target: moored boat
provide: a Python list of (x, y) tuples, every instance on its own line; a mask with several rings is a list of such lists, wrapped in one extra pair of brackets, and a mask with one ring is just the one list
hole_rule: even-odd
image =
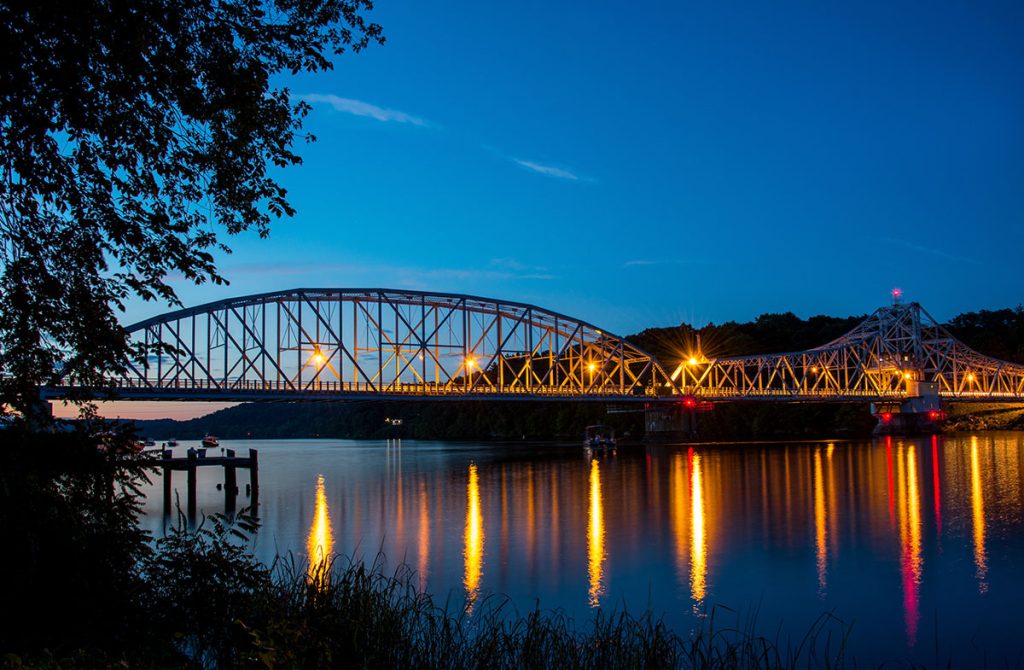
[(219, 446), (219, 441), (217, 437), (212, 435), (207, 435), (203, 438), (201, 443), (203, 447), (210, 448), (215, 448)]
[(600, 448), (605, 449), (616, 447), (615, 432), (613, 427), (601, 423), (585, 427), (584, 446), (591, 449)]

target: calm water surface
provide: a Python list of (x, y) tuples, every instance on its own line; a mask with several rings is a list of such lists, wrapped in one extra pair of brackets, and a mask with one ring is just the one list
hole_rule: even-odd
[[(824, 611), (854, 625), (849, 657), (867, 665), (892, 659), (943, 664), (1023, 666), (1020, 605), (1024, 592), (1024, 433), (989, 433), (970, 436), (801, 444), (733, 444), (621, 448), (614, 454), (590, 455), (577, 445), (479, 445), (408, 441), (234, 441), (223, 446), (260, 450), (260, 530), (254, 541), (255, 554), (267, 561), (286, 551), (302, 557), (330, 552), (373, 559), (381, 550), (392, 566), (404, 560), (434, 596), (473, 599), (491, 593), (508, 594), (519, 608), (561, 608), (581, 621), (597, 607), (652, 608), (680, 632), (690, 630), (717, 605), (757, 615), (757, 630), (772, 637), (780, 626), (798, 639)], [(222, 469), (201, 468), (199, 474), (199, 507), (206, 512), (223, 511)], [(160, 482), (149, 491), (144, 524), (157, 535), (171, 522), (163, 513)], [(172, 482), (185, 500), (185, 475), (179, 471)], [(245, 505), (246, 471), (239, 471), (240, 506)], [(733, 623), (737, 614), (715, 613)]]

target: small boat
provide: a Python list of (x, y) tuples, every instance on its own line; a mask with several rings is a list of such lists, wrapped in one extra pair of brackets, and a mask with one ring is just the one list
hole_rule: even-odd
[(168, 447), (173, 447), (178, 446), (178, 441), (173, 438), (169, 440), (166, 443)]
[(584, 446), (591, 449), (599, 448), (604, 449), (614, 448), (616, 444), (614, 428), (603, 424), (597, 424), (585, 427)]
[(156, 446), (156, 444), (155, 440), (151, 439), (145, 439), (143, 443), (145, 447), (151, 447)]
[(208, 448), (215, 448), (219, 446), (219, 441), (217, 437), (212, 435), (206, 435), (201, 442), (202, 446)]

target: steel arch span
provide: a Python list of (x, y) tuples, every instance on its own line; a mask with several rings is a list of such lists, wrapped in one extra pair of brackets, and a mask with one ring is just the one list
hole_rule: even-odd
[(234, 298), (172, 312), (128, 326), (132, 342), (150, 353), (144, 363), (132, 364), (128, 375), (110, 380), (113, 393), (125, 399), (234, 399), (242, 400), (320, 398), (444, 398), (641, 400), (677, 391), (660, 364), (645, 352), (588, 323), (530, 305), (472, 296), (383, 289), (297, 289)]
[(931, 396), (954, 401), (1024, 401), (1024, 366), (988, 357), (974, 351), (956, 339), (916, 302), (880, 308), (849, 333), (823, 346), (802, 352), (695, 360), (681, 364), (671, 377), (687, 393), (713, 400), (844, 401), (886, 401)]

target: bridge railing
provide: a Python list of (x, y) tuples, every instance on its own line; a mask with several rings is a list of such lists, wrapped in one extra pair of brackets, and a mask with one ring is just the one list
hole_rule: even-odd
[[(550, 385), (505, 387), (486, 385), (473, 386), (393, 382), (381, 385), (364, 382), (312, 381), (304, 383), (301, 387), (288, 381), (266, 381), (242, 379), (224, 383), (208, 380), (168, 380), (125, 378), (113, 380), (105, 390), (128, 395), (151, 393), (155, 396), (172, 394), (176, 392), (202, 392), (225, 395), (275, 393), (297, 396), (339, 394), (392, 395), (454, 397), (479, 396), (543, 396), (555, 398), (578, 397), (622, 398), (622, 392), (613, 388), (595, 388), (583, 390)], [(653, 398), (664, 394), (664, 389), (648, 386), (633, 388), (631, 396)], [(64, 387), (74, 388), (75, 384), (69, 381)]]

